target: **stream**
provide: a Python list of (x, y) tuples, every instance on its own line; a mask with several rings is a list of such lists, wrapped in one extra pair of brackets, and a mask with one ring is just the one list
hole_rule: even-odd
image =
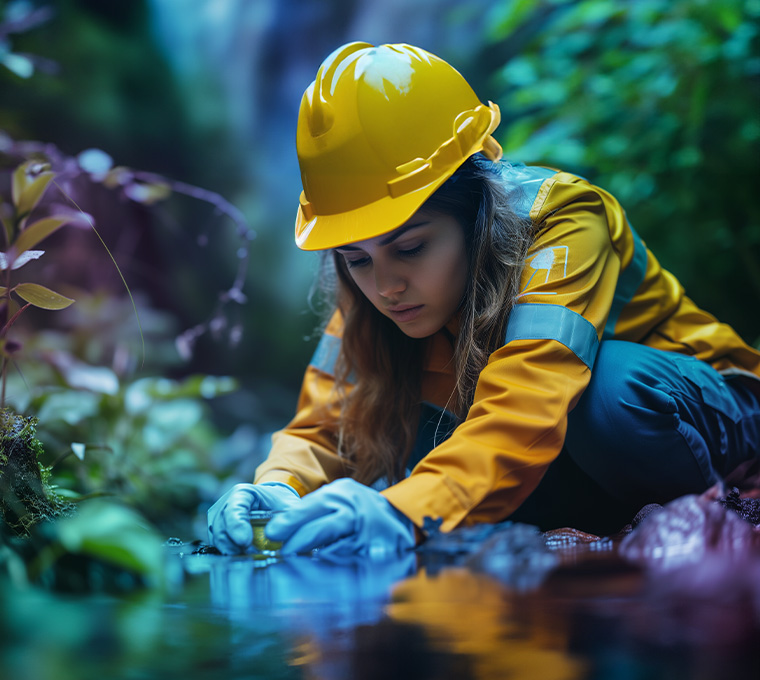
[(541, 534), (536, 528), (520, 524), (485, 525), (432, 536), (420, 549), (383, 563), (360, 558), (337, 562), (313, 556), (220, 556), (198, 542), (167, 541), (165, 547), (165, 583), (163, 589), (125, 596), (54, 597), (40, 590), (0, 594), (2, 609), (0, 677), (26, 680), (111, 678), (196, 678), (457, 680), (506, 678), (662, 680), (760, 678), (760, 554), (757, 529), (734, 512), (696, 497), (684, 497), (650, 515), (632, 532), (605, 539), (567, 528)]

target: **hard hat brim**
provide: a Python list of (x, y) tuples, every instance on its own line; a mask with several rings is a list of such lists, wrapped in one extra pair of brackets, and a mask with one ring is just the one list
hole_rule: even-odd
[(499, 122), (498, 106), (491, 104), (495, 111), (493, 121), (476, 142), (473, 148), (462, 158), (445, 169), (438, 168), (434, 179), (414, 190), (392, 195), (392, 191), (378, 200), (354, 209), (334, 214), (318, 215), (311, 214), (310, 206), (302, 191), (295, 223), (295, 243), (301, 250), (316, 251), (330, 249), (376, 237), (391, 231), (402, 225), (418, 211), (432, 194), (453, 175), (461, 164), (469, 157), (478, 152), (482, 152), (490, 159), (495, 161), (501, 158), (502, 148), (490, 134)]
[(356, 209), (332, 215), (321, 215), (308, 218), (304, 213), (303, 207), (299, 205), (295, 226), (295, 240), (298, 247), (305, 251), (316, 251), (330, 249), (376, 237), (389, 232), (404, 224), (424, 203), (458, 168), (454, 167), (429, 184), (413, 192), (396, 197), (386, 196), (374, 202)]

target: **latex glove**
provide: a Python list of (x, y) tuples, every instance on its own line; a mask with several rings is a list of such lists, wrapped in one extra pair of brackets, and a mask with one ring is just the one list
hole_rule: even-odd
[(270, 539), (283, 542), (282, 554), (301, 553), (320, 548), (319, 555), (364, 555), (376, 558), (388, 557), (413, 548), (415, 544), (413, 525), (409, 519), (397, 510), (377, 491), (351, 479), (345, 478), (330, 483), (304, 497), (299, 504), (276, 516), (265, 526), (265, 533)]
[(237, 484), (212, 505), (207, 514), (209, 543), (225, 554), (243, 554), (253, 542), (253, 531), (249, 518), (251, 510), (284, 510), (299, 502), (300, 498), (296, 490), (289, 485), (281, 482), (266, 482), (256, 485), (247, 483)]

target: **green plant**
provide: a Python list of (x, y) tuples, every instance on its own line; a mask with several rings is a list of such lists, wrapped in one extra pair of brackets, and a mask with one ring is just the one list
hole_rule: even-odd
[[(217, 294), (213, 311), (205, 320), (187, 329), (176, 337), (175, 343), (182, 360), (192, 360), (197, 340), (207, 335), (236, 347), (242, 340), (242, 326), (238, 318), (240, 308), (248, 302), (243, 290), (248, 272), (251, 242), (257, 237), (241, 210), (217, 193), (153, 173), (116, 165), (108, 154), (99, 149), (86, 149), (73, 157), (64, 153), (54, 145), (41, 142), (12, 140), (0, 129), (0, 169), (11, 167), (16, 172), (18, 167), (28, 165), (34, 169), (47, 168), (56, 177), (52, 181), (58, 190), (57, 195), (46, 194), (41, 208), (56, 213), (62, 212), (73, 226), (81, 226), (94, 232), (108, 255), (130, 297), (135, 315), (137, 309), (128, 286), (114, 257), (96, 227), (100, 220), (107, 220), (109, 230), (137, 230), (139, 221), (157, 213), (156, 206), (180, 195), (204, 203), (213, 209), (213, 218), (224, 217), (234, 225), (236, 243), (232, 244), (235, 254), (235, 275), (231, 285)], [(13, 207), (6, 201), (4, 205), (0, 194), (0, 214), (6, 222), (13, 218)], [(199, 238), (199, 247), (209, 245), (208, 233)], [(94, 205), (101, 205), (101, 213), (93, 215), (88, 214)], [(124, 210), (124, 204), (144, 211)], [(144, 343), (142, 362), (145, 358)]]
[[(67, 590), (127, 590), (132, 583), (155, 584), (160, 567), (160, 540), (154, 526), (174, 526), (175, 520), (194, 515), (200, 501), (216, 491), (217, 480), (208, 463), (219, 438), (204, 401), (237, 389), (232, 379), (194, 376), (180, 380), (134, 377), (139, 369), (165, 372), (191, 357), (196, 340), (206, 334), (238, 344), (242, 325), (229, 319), (246, 300), (242, 291), (248, 264), (249, 243), (255, 236), (240, 211), (216, 193), (151, 173), (114, 165), (109, 155), (98, 149), (88, 149), (72, 157), (47, 142), (14, 141), (0, 129), (0, 382), (0, 402), (11, 404), (16, 412), (4, 411), (0, 423), (0, 577), (9, 576), (14, 585), (29, 582)], [(135, 295), (148, 319), (145, 333), (151, 342), (151, 356), (146, 367), (145, 336), (138, 318), (142, 363), (136, 360), (134, 323), (125, 333), (124, 322), (130, 311), (98, 275), (99, 262), (91, 260), (91, 287), (57, 274), (56, 267), (81, 257), (74, 229), (55, 234), (66, 224), (93, 230), (117, 268), (136, 316), (138, 307), (113, 256), (95, 226), (107, 237), (131, 235), (135, 244), (156, 212), (154, 205), (180, 193), (205, 203), (236, 225), (236, 274), (231, 286), (219, 294), (212, 316), (179, 335), (165, 313), (149, 308), (154, 291), (147, 285)], [(56, 62), (14, 48), (8, 35), (24, 32), (48, 20), (55, 10), (11, 2), (0, 17), (0, 68), (0, 75), (15, 84), (39, 71), (54, 73)], [(76, 297), (78, 304), (41, 328), (30, 309), (67, 310)], [(57, 258), (42, 258), (41, 242), (52, 235)], [(154, 258), (151, 264), (161, 262), (162, 248), (141, 250)], [(23, 371), (9, 371), (19, 359), (23, 347)], [(21, 281), (16, 271), (31, 264), (23, 273), (35, 272)], [(11, 117), (0, 116), (18, 134)]]
[(496, 90), (504, 118), (501, 141), (509, 159), (557, 167), (579, 173), (611, 191), (622, 201), (634, 226), (668, 269), (675, 273), (698, 303), (733, 325), (751, 342), (760, 336), (758, 315), (747, 314), (760, 296), (760, 206), (756, 199), (757, 158), (760, 154), (760, 59), (760, 3), (756, 0), (638, 0), (632, 3), (603, 0), (523, 0), (493, 4), (480, 63), (493, 74), (490, 91)]
[[(231, 378), (196, 375), (179, 380), (157, 377), (120, 381), (115, 374), (76, 362), (63, 373), (51, 365), (51, 373), (17, 403), (40, 420), (40, 438), (47, 450), (55, 453), (44, 460), (51, 469), (57, 493), (73, 501), (100, 495), (111, 496), (136, 509), (167, 535), (187, 535), (199, 505), (218, 494), (219, 479), (225, 472), (214, 459), (223, 438), (211, 420), (208, 404), (211, 400), (233, 393), (238, 386)], [(89, 387), (81, 386), (89, 380)]]
[[(220, 439), (205, 401), (237, 389), (232, 379), (197, 376), (176, 380), (154, 377), (134, 379), (139, 368), (163, 373), (192, 358), (195, 342), (206, 334), (238, 344), (242, 325), (231, 319), (246, 300), (243, 292), (250, 244), (255, 235), (240, 211), (216, 193), (151, 173), (117, 165), (100, 149), (88, 149), (72, 157), (48, 142), (14, 141), (0, 129), (0, 250), (0, 400), (16, 409), (0, 424), (32, 436), (22, 458), (17, 443), (10, 445), (13, 455), (0, 457), (0, 466), (9, 463), (1, 490), (0, 555), (7, 546), (22, 557), (30, 580), (62, 585), (81, 561), (113, 564), (118, 572), (149, 573), (150, 550), (141, 558), (137, 538), (128, 545), (111, 533), (134, 534), (135, 510), (113, 510), (117, 505), (132, 506), (152, 525), (173, 526), (194, 515), (200, 501), (215, 493), (217, 482), (209, 457)], [(53, 238), (58, 258), (51, 267), (29, 266), (44, 278), (19, 281), (15, 272), (45, 255), (39, 244), (67, 224), (93, 230), (118, 270), (115, 259), (94, 224), (110, 239), (111, 235), (138, 234), (156, 214), (154, 206), (177, 194), (200, 200), (234, 223), (238, 240), (235, 278), (230, 287), (219, 294), (211, 317), (179, 334), (163, 313), (150, 307), (154, 292), (149, 284), (135, 295), (147, 317), (146, 334), (151, 342), (151, 356), (146, 367), (145, 336), (138, 318), (143, 363), (137, 362), (133, 327), (124, 332), (125, 305), (95, 272), (95, 290), (56, 273), (69, 254), (79, 259), (75, 230), (66, 230)], [(0, 22), (0, 65), (24, 79), (54, 63), (13, 48), (7, 36), (29, 30), (48, 20), (54, 11), (20, 6), (8, 7)], [(66, 310), (75, 298), (81, 302), (42, 328), (28, 309)], [(110, 496), (103, 512), (114, 521), (103, 526), (102, 513), (94, 510), (93, 496)], [(65, 522), (55, 514), (57, 506), (80, 510)], [(28, 536), (24, 543), (3, 540), (7, 532)], [(155, 265), (164, 251), (145, 249)], [(10, 372), (24, 349), (22, 370)], [(20, 503), (19, 497), (37, 497), (34, 503)], [(136, 302), (121, 276), (136, 314)], [(10, 484), (15, 480), (24, 488), (22, 494)], [(14, 472), (23, 459), (24, 476)], [(65, 295), (59, 291), (59, 281), (66, 281)], [(101, 264), (92, 260), (93, 272)]]
[[(4, 407), (7, 372), (7, 367), (19, 345), (8, 340), (8, 332), (23, 312), (32, 306), (48, 310), (61, 310), (72, 304), (74, 300), (34, 282), (20, 282), (12, 285), (12, 272), (41, 257), (45, 251), (34, 249), (39, 243), (73, 219), (72, 215), (53, 215), (30, 221), (31, 216), (48, 186), (56, 177), (47, 165), (28, 160), (16, 169), (12, 177), (12, 214), (4, 219), (0, 216), (2, 232), (5, 242), (5, 252), (0, 253), (0, 269), (3, 273), (3, 284), (0, 288), (0, 309), (5, 313), (0, 330), (0, 354), (2, 361), (0, 372), (0, 408)], [(25, 304), (21, 307), (11, 294), (18, 296)]]
[(7, 578), (15, 585), (42, 584), (59, 590), (88, 591), (94, 590), (125, 591), (137, 585), (157, 585), (161, 579), (161, 553), (159, 536), (136, 512), (112, 501), (88, 504), (75, 514), (75, 506), (57, 493), (51, 482), (51, 468), (42, 464), (43, 447), (36, 435), (37, 419), (2, 410), (0, 417), (0, 579)]
[[(212, 317), (178, 336), (167, 314), (151, 309), (149, 298), (137, 292), (151, 345), (151, 369), (160, 372), (188, 358), (195, 340), (204, 333), (228, 330), (231, 342), (240, 341), (235, 327), (225, 323), (226, 306), (244, 304), (243, 286), (251, 234), (241, 213), (215, 193), (116, 165), (104, 152), (92, 149), (70, 158), (51, 145), (9, 142), (0, 151), (0, 165), (22, 160), (14, 169), (10, 200), (0, 205), (7, 242), (4, 296), (8, 317), (2, 334), (3, 394), (18, 412), (36, 416), (46, 448), (52, 452), (44, 464), (55, 466), (53, 473), (60, 492), (75, 500), (108, 493), (137, 508), (163, 527), (176, 526), (182, 514), (193, 515), (200, 502), (216, 491), (217, 480), (209, 455), (220, 438), (203, 401), (238, 389), (234, 380), (195, 375), (178, 382), (156, 377), (134, 380), (137, 364), (124, 356), (135, 354), (134, 333), (123, 330), (126, 307), (108, 291), (75, 291), (80, 304), (66, 310), (73, 300), (36, 283), (17, 283), (9, 279), (12, 272), (44, 254), (33, 248), (68, 222), (94, 230), (94, 218), (78, 208), (87, 205), (92, 194), (123, 204), (124, 199), (147, 208), (177, 192), (211, 204), (237, 225), (237, 236), (244, 242), (238, 252), (238, 267), (232, 287), (221, 294)], [(61, 321), (44, 330), (36, 326), (13, 326), (28, 306), (62, 310)], [(23, 345), (25, 361), (22, 372), (8, 376), (8, 366)], [(135, 394), (150, 408), (135, 408)], [(12, 326), (15, 334), (12, 341), (7, 335)], [(143, 347), (146, 339), (138, 323)], [(135, 297), (129, 297), (136, 314)]]

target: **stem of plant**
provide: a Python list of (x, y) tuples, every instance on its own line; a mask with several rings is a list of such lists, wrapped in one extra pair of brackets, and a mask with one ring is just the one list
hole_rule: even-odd
[[(8, 361), (8, 357), (4, 354), (2, 365), (2, 375), (1, 379), (2, 383), (2, 390), (0, 396), (0, 409), (5, 409), (6, 379)], [(0, 331), (0, 338), (4, 338), (10, 328), (24, 311), (32, 304), (28, 303), (22, 307), (8, 320)], [(7, 306), (9, 311), (10, 297), (8, 293), (8, 302)]]
[(31, 303), (27, 303), (27, 304), (20, 308), (6, 323), (0, 332), (0, 337), (4, 337), (7, 332), (10, 328), (15, 322), (18, 318), (27, 308), (31, 306)]
[[(0, 338), (4, 339), (11, 321), (10, 314), (10, 305), (11, 301), (10, 290), (10, 283), (11, 271), (9, 267), (5, 273), (5, 295), (4, 293), (5, 307), (4, 314), (5, 316), (3, 328), (0, 332)], [(2, 365), (0, 380), (1, 385), (0, 394), (0, 410), (5, 409), (6, 382), (8, 358), (5, 352), (3, 352)]]
[(4, 355), (2, 362), (2, 375), (1, 380), (2, 384), (2, 388), (0, 396), (0, 410), (3, 410), (5, 407), (6, 383), (6, 377), (8, 360)]

